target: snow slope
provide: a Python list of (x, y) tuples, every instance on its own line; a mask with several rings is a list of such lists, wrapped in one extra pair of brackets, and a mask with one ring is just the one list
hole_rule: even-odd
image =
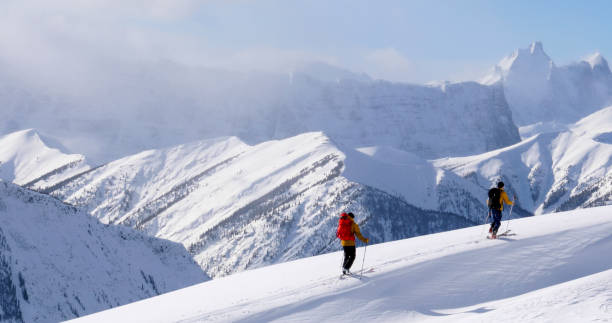
[(552, 123), (556, 128), (559, 124), (572, 123), (612, 103), (612, 75), (607, 62), (600, 53), (595, 53), (578, 62), (562, 66), (556, 66), (550, 57), (544, 52), (542, 43), (535, 42), (525, 49), (518, 49), (512, 54), (502, 59), (480, 82), (487, 85), (502, 84), (507, 102), (512, 111), (513, 119), (518, 126), (526, 126), (538, 123)]
[(546, 133), (534, 136), (512, 146), (475, 156), (436, 160), (434, 165), (454, 172), (458, 175), (472, 180), (475, 184), (486, 187), (500, 179), (506, 183), (507, 190), (518, 197), (520, 208), (537, 214), (610, 204), (612, 200), (612, 135), (612, 107), (607, 107), (588, 116), (576, 123), (568, 126), (568, 130), (559, 132)]
[(0, 181), (0, 322), (57, 322), (114, 307), (188, 286), (209, 279), (195, 263), (183, 247), (175, 243), (145, 236), (129, 228), (105, 226), (85, 213), (48, 196), (36, 193), (7, 182)]
[(387, 147), (339, 148), (324, 133), (316, 132), (250, 146), (233, 137), (201, 141), (160, 150), (152, 150), (120, 159), (71, 179), (45, 191), (66, 202), (83, 208), (105, 223), (130, 225), (152, 235), (184, 244), (210, 276), (215, 277), (250, 268), (318, 254), (337, 249), (331, 228), (335, 226), (338, 214), (348, 209), (359, 215), (359, 221), (372, 232), (372, 241), (382, 242), (467, 226), (480, 221), (486, 212), (481, 197), (486, 195), (483, 189), (453, 173), (438, 169), (415, 155)]
[(33, 129), (29, 129), (16, 132), (0, 137), (0, 179), (35, 189), (41, 189), (50, 186), (77, 174), (87, 171), (90, 167), (86, 162), (84, 156), (77, 154), (66, 154), (62, 145), (53, 140), (43, 137)]
[(612, 206), (608, 206), (513, 220), (509, 225), (511, 234), (498, 240), (484, 240), (484, 225), (375, 245), (358, 249), (358, 259), (352, 271), (359, 271), (365, 253), (365, 277), (339, 279), (341, 253), (337, 252), (243, 272), (82, 318), (73, 322), (103, 322), (120, 321), (143, 322), (332, 322), (354, 321), (401, 322), (576, 322), (612, 320), (612, 258), (604, 256), (612, 247)]

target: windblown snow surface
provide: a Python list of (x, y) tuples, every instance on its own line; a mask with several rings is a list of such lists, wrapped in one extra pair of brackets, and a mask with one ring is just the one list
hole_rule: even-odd
[(358, 249), (358, 257), (352, 271), (359, 273), (365, 253), (364, 273), (361, 278), (348, 277), (340, 279), (340, 262), (342, 254), (337, 252), (243, 272), (81, 318), (74, 322), (347, 322), (357, 320), (364, 322), (575, 322), (612, 321), (612, 258), (608, 256), (612, 246), (612, 205), (526, 218), (502, 222), (502, 230), (510, 228), (510, 234), (497, 240), (485, 240), (485, 225), (391, 242)]

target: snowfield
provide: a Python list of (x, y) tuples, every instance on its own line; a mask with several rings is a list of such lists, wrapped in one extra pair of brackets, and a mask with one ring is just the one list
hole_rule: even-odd
[(359, 272), (365, 251), (366, 255), (363, 278), (339, 278), (341, 253), (337, 252), (243, 272), (81, 318), (73, 322), (275, 322), (340, 322), (357, 320), (367, 322), (440, 322), (576, 322), (612, 320), (612, 258), (608, 256), (612, 246), (612, 206), (600, 207), (519, 219), (502, 223), (501, 231), (509, 227), (511, 233), (497, 240), (485, 240), (485, 225), (369, 246), (366, 250), (360, 246), (353, 271)]

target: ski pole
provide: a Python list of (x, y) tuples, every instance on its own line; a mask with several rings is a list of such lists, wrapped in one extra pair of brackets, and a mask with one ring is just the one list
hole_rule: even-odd
[(487, 221), (491, 215), (491, 209), (489, 208), (487, 215), (484, 221), (483, 222), (483, 229), (481, 230), (481, 234), (478, 236), (482, 236), (482, 234), (485, 230)]
[(513, 200), (513, 204), (511, 206), (510, 212), (508, 218), (506, 232), (507, 232), (509, 228), (509, 224), (511, 220), (511, 216), (514, 204), (515, 204), (516, 197), (514, 195)]
[(364, 249), (364, 254), (363, 258), (361, 271), (361, 275), (363, 275), (363, 272), (365, 259), (367, 248), (367, 242)]

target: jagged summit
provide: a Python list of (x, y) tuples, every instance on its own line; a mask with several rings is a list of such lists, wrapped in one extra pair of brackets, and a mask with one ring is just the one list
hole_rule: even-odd
[(536, 64), (544, 66), (548, 68), (551, 65), (552, 61), (548, 55), (544, 51), (542, 43), (539, 41), (531, 43), (529, 47), (525, 49), (518, 49), (509, 57), (503, 59), (500, 63), (500, 67), (507, 72), (512, 69), (516, 67), (517, 64)]
[(540, 53), (546, 55), (543, 49), (543, 46), (541, 41), (534, 41), (536, 42), (532, 42), (530, 46), (530, 53), (533, 54)]
[(531, 73), (537, 73), (538, 77), (543, 75), (546, 79), (550, 77), (550, 72), (555, 65), (547, 54), (546, 54), (540, 41), (537, 41), (530, 44), (528, 48), (516, 49), (512, 54), (505, 57), (495, 66), (484, 77), (479, 80), (480, 84), (491, 85), (498, 82), (507, 80), (510, 77), (514, 76), (509, 74), (519, 74), (530, 73), (526, 77), (531, 77)]
[(612, 74), (604, 57), (598, 52), (590, 55), (578, 62), (561, 66), (557, 66), (546, 53), (541, 42), (537, 41), (532, 43), (526, 48), (518, 49), (512, 54), (504, 58), (485, 75), (479, 82), (486, 85), (502, 84), (505, 98), (512, 111), (512, 117), (518, 126), (527, 126), (542, 122), (572, 123), (593, 112), (610, 104), (612, 97)]
[(590, 66), (592, 70), (600, 70), (605, 72), (609, 74), (610, 72), (609, 66), (607, 61), (602, 55), (600, 52), (596, 52), (592, 54), (583, 59), (583, 61), (588, 63)]

